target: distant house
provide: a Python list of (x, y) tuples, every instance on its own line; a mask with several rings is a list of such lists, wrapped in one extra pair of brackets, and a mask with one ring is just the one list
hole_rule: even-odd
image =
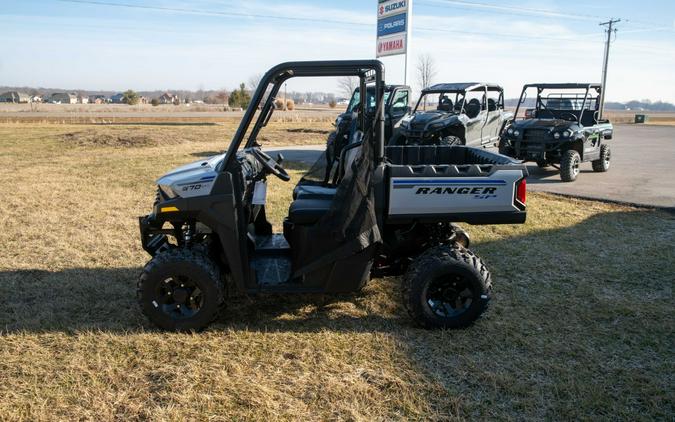
[(180, 104), (180, 98), (176, 95), (174, 95), (168, 92), (166, 92), (159, 97), (159, 103), (162, 104)]
[(15, 103), (26, 103), (30, 102), (30, 96), (26, 93), (15, 91), (10, 91), (4, 93), (0, 95), (0, 102)]
[(93, 104), (103, 104), (107, 102), (107, 100), (105, 96), (103, 95), (90, 95), (88, 101)]
[(76, 104), (78, 100), (76, 94), (68, 93), (53, 93), (51, 97), (50, 98), (50, 103), (65, 104)]
[(139, 104), (148, 104), (149, 102), (148, 98), (144, 96), (140, 96), (139, 99)]
[(30, 101), (34, 103), (40, 103), (44, 101), (42, 96), (40, 95), (34, 95), (30, 97)]
[(124, 102), (124, 94), (120, 93), (119, 93), (110, 97), (111, 102), (114, 104), (123, 104)]
[(81, 94), (80, 93), (77, 97), (77, 102), (81, 104), (85, 104), (89, 103), (89, 97), (85, 95)]

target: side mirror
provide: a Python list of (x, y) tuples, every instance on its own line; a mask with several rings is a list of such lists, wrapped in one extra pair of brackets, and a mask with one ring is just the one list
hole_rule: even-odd
[(278, 152), (276, 160), (277, 164), (281, 164), (284, 160), (283, 154), (279, 153)]

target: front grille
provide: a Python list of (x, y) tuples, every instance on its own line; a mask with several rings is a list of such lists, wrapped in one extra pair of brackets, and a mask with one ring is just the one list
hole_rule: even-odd
[(547, 139), (548, 130), (546, 129), (525, 129), (523, 132), (523, 142), (543, 142)]
[(159, 188), (157, 188), (155, 200), (153, 205), (156, 205), (160, 203), (162, 197), (161, 192)]

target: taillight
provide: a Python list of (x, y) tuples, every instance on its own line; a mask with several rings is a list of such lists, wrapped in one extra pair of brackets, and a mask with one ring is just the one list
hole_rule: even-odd
[(517, 201), (524, 205), (526, 204), (527, 192), (527, 186), (526, 179), (524, 178), (517, 183), (516, 197)]

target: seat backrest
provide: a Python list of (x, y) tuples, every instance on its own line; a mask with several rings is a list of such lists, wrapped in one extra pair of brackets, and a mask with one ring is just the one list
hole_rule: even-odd
[(496, 111), (497, 109), (497, 104), (495, 100), (491, 98), (490, 97), (487, 101), (488, 111)]
[(469, 101), (465, 107), (465, 109), (466, 113), (469, 118), (474, 118), (478, 116), (481, 110), (481, 105), (479, 100), (474, 98)]
[(440, 100), (438, 105), (437, 110), (441, 111), (448, 112), (448, 113), (453, 111), (453, 104), (451, 100), (447, 96), (443, 96)]
[(580, 124), (584, 126), (592, 126), (596, 124), (596, 112), (593, 110), (584, 110), (582, 113)]

